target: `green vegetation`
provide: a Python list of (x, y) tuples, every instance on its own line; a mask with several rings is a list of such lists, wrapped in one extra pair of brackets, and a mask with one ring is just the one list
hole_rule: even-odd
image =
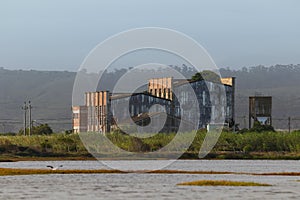
[(85, 156), (89, 155), (87, 151), (83, 145), (78, 135), (72, 134), (67, 135), (65, 134), (53, 134), (51, 135), (39, 135), (25, 136), (21, 135), (13, 136), (0, 136), (0, 152), (2, 158), (9, 157), (50, 157), (81, 156)]
[(0, 176), (15, 175), (22, 175), (41, 174), (79, 174), (104, 173), (127, 173), (117, 170), (109, 170), (105, 169), (93, 170), (58, 170), (40, 169), (22, 169), (4, 168), (0, 168)]
[(198, 72), (192, 76), (192, 80), (195, 81), (203, 80), (219, 83), (221, 83), (221, 80), (219, 75), (214, 72), (213, 72), (209, 70), (205, 70), (201, 72)]
[[(252, 128), (249, 130), (246, 129), (246, 132), (250, 131), (251, 132), (259, 132), (257, 133), (266, 132), (275, 132), (275, 129), (270, 125), (262, 125), (260, 122), (256, 121), (255, 121)], [(244, 132), (243, 130), (242, 132)]]
[[(53, 131), (51, 127), (47, 124), (40, 124), (37, 126), (32, 126), (31, 135), (49, 135), (53, 133)], [(22, 128), (19, 132), (19, 135), (23, 135), (24, 134), (24, 130)], [(26, 132), (27, 133), (29, 133), (29, 129), (27, 127)]]
[(186, 182), (177, 184), (177, 185), (184, 186), (272, 186), (268, 184), (257, 183), (253, 182), (240, 182), (236, 181), (218, 180), (198, 180), (200, 181)]
[[(206, 158), (228, 159), (234, 158), (235, 159), (300, 159), (300, 131), (295, 131), (291, 133), (281, 132), (251, 132), (241, 133), (223, 132), (213, 150), (208, 154)], [(6, 135), (0, 137), (0, 159), (12, 157), (91, 157), (77, 134), (51, 134), (53, 135), (12, 136)], [(127, 151), (136, 152), (148, 152), (155, 151), (167, 145), (175, 137), (175, 133), (166, 134), (162, 133), (156, 135), (152, 137), (144, 138), (133, 137), (119, 132), (115, 132), (107, 134), (107, 138), (118, 147)], [(206, 131), (198, 131), (193, 142), (182, 158), (198, 158), (198, 152), (206, 135)], [(182, 142), (189, 137), (189, 133), (180, 135)], [(180, 143), (176, 143), (176, 147), (182, 148)], [(87, 133), (91, 135), (99, 133)], [(96, 145), (98, 141), (94, 141)]]
[(270, 152), (274, 151), (281, 152), (300, 152), (300, 132), (299, 131), (290, 133), (282, 132), (264, 132), (260, 133), (256, 132), (239, 133), (223, 132), (218, 142), (215, 147), (215, 150), (222, 151), (238, 151), (246, 153), (249, 152)]

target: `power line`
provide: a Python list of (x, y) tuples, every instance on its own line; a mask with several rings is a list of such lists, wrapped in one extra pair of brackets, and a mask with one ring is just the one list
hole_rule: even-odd
[(0, 124), (22, 124), (24, 122), (0, 122)]
[(49, 118), (51, 119), (37, 119), (35, 120), (45, 121), (49, 120), (50, 121), (55, 121), (68, 120), (72, 120), (72, 118), (51, 118), (53, 119)]

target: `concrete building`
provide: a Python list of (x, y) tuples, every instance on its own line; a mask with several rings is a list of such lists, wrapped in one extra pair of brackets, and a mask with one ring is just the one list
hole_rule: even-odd
[(73, 131), (74, 133), (85, 132), (87, 131), (87, 107), (85, 106), (73, 106), (72, 111), (73, 109), (73, 121), (72, 119), (73, 125)]
[(149, 80), (148, 83), (148, 93), (154, 96), (170, 100), (172, 100), (173, 94), (172, 96), (173, 86), (173, 79), (172, 77), (169, 77), (165, 78), (154, 78)]
[[(129, 128), (134, 125), (145, 126), (149, 121), (149, 117), (152, 120), (157, 120), (158, 124), (161, 119), (162, 115), (166, 115), (166, 122), (160, 132), (176, 132), (180, 124), (185, 124), (194, 129), (205, 128), (209, 124), (219, 123), (220, 119), (225, 119), (225, 123), (231, 126), (234, 124), (234, 108), (235, 78), (222, 78), (220, 82), (210, 82), (203, 80), (195, 81), (175, 79), (171, 77), (166, 78), (157, 78), (148, 80), (148, 90), (141, 93), (127, 94), (112, 94), (108, 91), (90, 92), (85, 93), (85, 105), (73, 107), (73, 122), (73, 126), (74, 132), (101, 132), (105, 133), (122, 126)], [(196, 96), (200, 113), (195, 113), (193, 109), (189, 109), (189, 105), (195, 104), (195, 100), (191, 92), (193, 92)], [(199, 121), (195, 124), (191, 124), (191, 122), (199, 115)], [(153, 109), (152, 107), (155, 103), (161, 106)], [(222, 91), (227, 95), (221, 96)], [(182, 115), (187, 116), (184, 120)], [(187, 89), (191, 87), (193, 91)]]
[(89, 92), (85, 93), (85, 104), (87, 111), (87, 131), (90, 132), (109, 132), (110, 130), (110, 118), (111, 120), (110, 113), (110, 93), (107, 91), (101, 91), (97, 92)]

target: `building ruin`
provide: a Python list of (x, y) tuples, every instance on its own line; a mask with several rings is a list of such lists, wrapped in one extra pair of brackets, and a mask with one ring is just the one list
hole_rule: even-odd
[[(159, 132), (177, 132), (179, 125), (186, 125), (194, 129), (206, 128), (207, 124), (219, 123), (220, 119), (224, 119), (223, 123), (233, 126), (235, 122), (234, 116), (235, 90), (235, 77), (226, 78), (222, 78), (220, 82), (212, 82), (204, 80), (196, 80), (198, 81), (175, 79), (168, 76), (163, 78), (154, 78), (149, 80), (147, 90), (143, 92), (130, 94), (123, 93), (119, 94), (113, 94), (108, 91), (86, 92), (84, 105), (78, 106), (73, 106), (73, 130), (75, 133), (84, 132), (99, 132), (106, 133), (119, 128), (124, 125), (128, 128), (132, 125), (145, 126), (149, 123), (149, 118), (155, 120), (159, 123), (164, 115), (166, 120)], [(199, 113), (194, 113), (192, 109), (189, 109), (190, 105), (194, 105), (196, 102), (199, 109)], [(194, 97), (187, 88), (192, 88)], [(197, 116), (200, 121), (192, 122)], [(156, 104), (161, 106), (156, 108), (151, 107)], [(183, 114), (188, 117), (183, 119)], [(221, 95), (223, 91), (225, 96)], [(197, 102), (193, 98), (196, 97)]]

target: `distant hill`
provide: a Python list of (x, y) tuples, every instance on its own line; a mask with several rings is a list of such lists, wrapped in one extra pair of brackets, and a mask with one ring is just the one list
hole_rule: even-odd
[(59, 131), (71, 128), (71, 99), (73, 83), (76, 73), (72, 72), (44, 71), (40, 71), (6, 70), (2, 68), (0, 71), (0, 124), (0, 132), (17, 131), (22, 127), (23, 119), (23, 110), (21, 109), (24, 101), (30, 100), (33, 106), (32, 113), (32, 119), (37, 121), (37, 123), (47, 123), (56, 130)]
[[(75, 72), (59, 71), (38, 71), (8, 70), (0, 67), (0, 132), (18, 131), (22, 127), (23, 119), (23, 111), (21, 108), (24, 101), (31, 100), (33, 107), (32, 113), (33, 119), (40, 123), (48, 123), (56, 131), (61, 131), (71, 129), (71, 118), (72, 94), (73, 84), (76, 74)], [(287, 129), (287, 117), (292, 116), (292, 128), (300, 130), (300, 65), (276, 65), (268, 68), (263, 66), (244, 68), (240, 70), (222, 69), (220, 70), (222, 77), (235, 76), (237, 81), (236, 104), (236, 118), (241, 127), (247, 126), (248, 118), (248, 96), (257, 94), (273, 96), (273, 112), (274, 124), (276, 128)], [(108, 84), (104, 86), (100, 84), (100, 89), (106, 88), (111, 89), (113, 84), (126, 72), (123, 68), (110, 73), (106, 73), (104, 78)], [(194, 71), (185, 66), (180, 72), (190, 77)]]

